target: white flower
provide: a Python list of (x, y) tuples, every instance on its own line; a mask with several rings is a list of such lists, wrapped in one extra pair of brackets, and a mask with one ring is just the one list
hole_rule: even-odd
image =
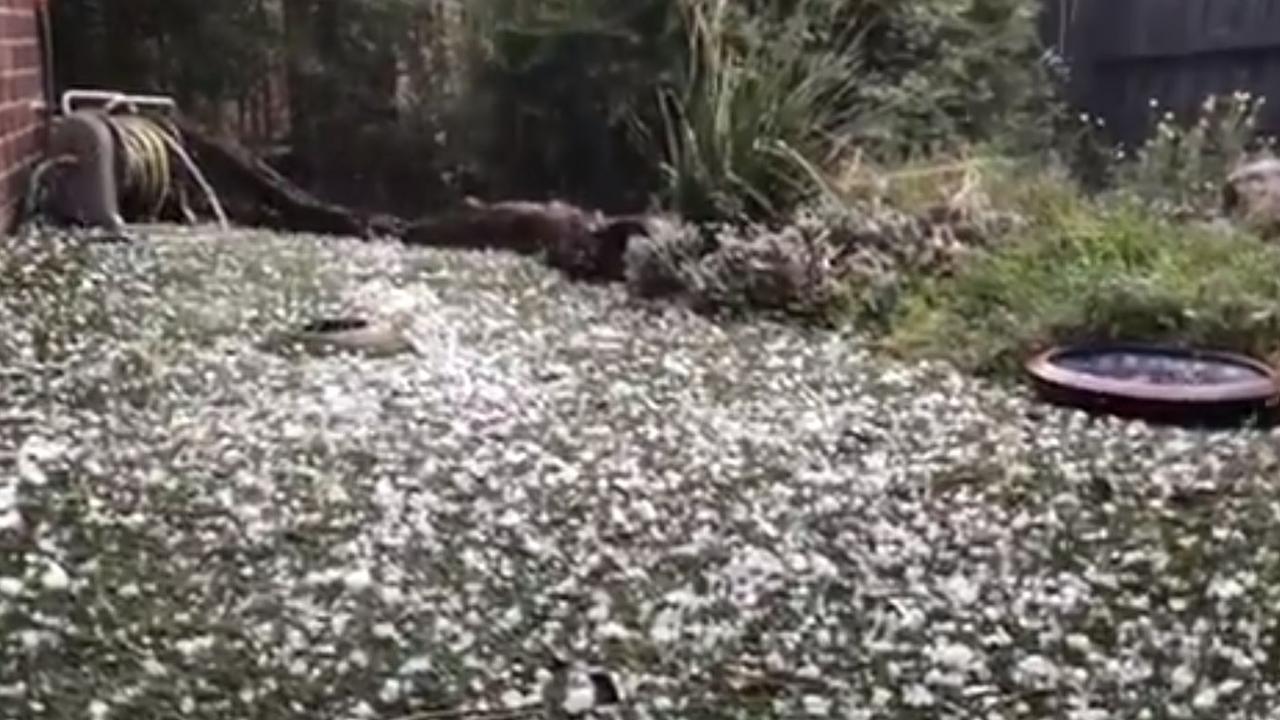
[(48, 566), (40, 578), (41, 585), (47, 590), (55, 592), (59, 592), (67, 590), (70, 585), (70, 579), (67, 573), (60, 565), (55, 562), (49, 562)]
[(104, 720), (110, 714), (110, 708), (106, 703), (101, 700), (95, 699), (89, 703), (87, 711), (90, 720)]

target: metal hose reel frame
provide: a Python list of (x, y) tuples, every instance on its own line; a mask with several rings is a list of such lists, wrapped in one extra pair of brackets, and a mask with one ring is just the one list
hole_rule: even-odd
[[(182, 168), (206, 197), (221, 229), (228, 229), (229, 221), (212, 187), (181, 144), (179, 131), (171, 119), (177, 105), (170, 97), (128, 94), (102, 90), (71, 90), (63, 94), (59, 107), (61, 114), (51, 134), (50, 157), (35, 168), (28, 191), (33, 197), (40, 193), (39, 185), (52, 172), (61, 172), (63, 183), (59, 198), (60, 214), (76, 222), (122, 230), (121, 207), (127, 208), (140, 217), (155, 218), (175, 193), (175, 169)], [(185, 217), (194, 220), (183, 195), (177, 194)]]

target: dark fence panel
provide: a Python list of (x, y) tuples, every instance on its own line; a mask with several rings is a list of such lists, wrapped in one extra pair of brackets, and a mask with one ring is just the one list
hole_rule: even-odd
[(1244, 91), (1269, 98), (1260, 118), (1260, 129), (1267, 134), (1280, 134), (1280, 0), (1046, 0), (1043, 28), (1046, 40), (1071, 64), (1071, 94), (1075, 102), (1090, 113), (1105, 118), (1117, 139), (1134, 142), (1148, 135), (1152, 122), (1151, 99), (1184, 118), (1193, 115), (1208, 96)]

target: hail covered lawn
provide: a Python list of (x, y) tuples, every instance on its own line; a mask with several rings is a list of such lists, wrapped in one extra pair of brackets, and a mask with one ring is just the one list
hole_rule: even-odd
[[(1280, 706), (1280, 509), (1275, 438), (1260, 432), (1196, 434), (1056, 412), (937, 367), (894, 364), (848, 338), (762, 323), (733, 326), (630, 303), (621, 289), (571, 285), (533, 262), (502, 256), (407, 251), (396, 246), (242, 233), (219, 236), (157, 231), (146, 244), (81, 246), (52, 238), (7, 242), (0, 258), (0, 718), (435, 718), (463, 710), (498, 717), (573, 715), (591, 703), (581, 670), (603, 667), (623, 689), (622, 717), (1073, 718), (1258, 718)], [(385, 359), (281, 357), (258, 346), (265, 334), (321, 314), (393, 308), (412, 311), (416, 355)]]

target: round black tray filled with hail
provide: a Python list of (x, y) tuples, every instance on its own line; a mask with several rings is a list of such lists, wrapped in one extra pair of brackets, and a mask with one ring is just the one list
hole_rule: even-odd
[(1050, 402), (1089, 411), (1170, 424), (1219, 426), (1274, 421), (1280, 397), (1280, 387), (1275, 370), (1267, 363), (1239, 354), (1219, 351), (1134, 343), (1114, 343), (1057, 347), (1033, 356), (1025, 367), (1040, 395)]

